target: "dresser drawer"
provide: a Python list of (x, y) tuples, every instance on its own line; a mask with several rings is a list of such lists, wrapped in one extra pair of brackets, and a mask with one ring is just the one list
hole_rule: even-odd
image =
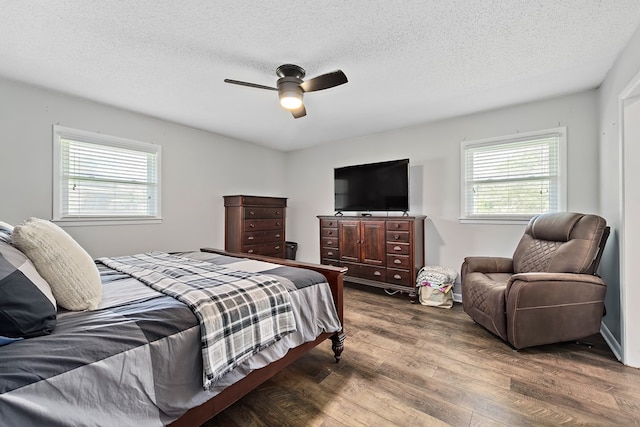
[(322, 247), (325, 248), (333, 248), (338, 249), (338, 238), (323, 237), (322, 240)]
[(324, 237), (337, 237), (338, 235), (338, 229), (336, 228), (322, 228), (321, 231), (321, 236)]
[(281, 230), (270, 230), (266, 231), (243, 232), (243, 244), (248, 245), (264, 243), (272, 243), (276, 242), (281, 243), (283, 242), (283, 234)]
[(384, 267), (370, 266), (359, 264), (355, 264), (346, 262), (342, 262), (342, 266), (348, 267), (347, 276), (351, 275), (351, 276), (363, 278), (371, 280), (380, 281), (384, 283), (386, 275), (386, 270)]
[(399, 221), (386, 221), (386, 230), (403, 231), (409, 231), (410, 229), (410, 223), (411, 222), (407, 221), (397, 220)]
[(338, 226), (338, 221), (334, 219), (324, 219), (320, 221), (320, 226), (323, 228), (334, 228)]
[(267, 206), (286, 207), (286, 198), (271, 197), (251, 196), (228, 196), (230, 201), (237, 198), (240, 203), (236, 204), (237, 205), (251, 206), (252, 205), (263, 206)]
[(414, 287), (415, 285), (413, 276), (409, 270), (406, 270), (389, 268), (387, 269), (386, 282), (409, 287)]
[(387, 254), (405, 255), (409, 255), (410, 251), (410, 245), (407, 243), (399, 243), (387, 242), (386, 245), (386, 250)]
[(263, 230), (284, 230), (284, 221), (281, 219), (258, 219), (252, 220), (247, 218), (244, 222), (244, 231)]
[(281, 243), (267, 243), (269, 244), (264, 244), (248, 245), (244, 246), (244, 252), (250, 254), (254, 254), (270, 256), (277, 256), (282, 257), (284, 253), (284, 245)]
[(391, 268), (406, 269), (410, 269), (410, 257), (406, 255), (393, 255), (389, 254), (387, 257), (387, 267)]
[(321, 264), (326, 265), (337, 267), (341, 266), (341, 265), (340, 261), (334, 259), (330, 259), (322, 258), (321, 260)]
[(339, 252), (338, 248), (322, 248), (321, 255), (322, 258), (339, 260)]
[(386, 234), (386, 238), (387, 242), (396, 242), (409, 243), (410, 239), (410, 235), (409, 232), (403, 231), (387, 231)]
[(283, 208), (271, 207), (243, 207), (243, 214), (245, 219), (258, 219), (279, 218), (283, 218), (284, 212)]
[(285, 258), (287, 252), (283, 249), (276, 249), (270, 250), (266, 249), (263, 253), (260, 253), (260, 255), (268, 256), (272, 257), (281, 258)]

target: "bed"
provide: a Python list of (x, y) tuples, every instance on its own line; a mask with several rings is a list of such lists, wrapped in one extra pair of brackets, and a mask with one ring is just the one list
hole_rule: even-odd
[(161, 263), (182, 261), (187, 265), (214, 265), (217, 270), (234, 271), (243, 276), (255, 274), (272, 278), (285, 287), (290, 298), (291, 314), (295, 320), (295, 331), (286, 330), (266, 344), (227, 367), (216, 368), (210, 376), (204, 375), (218, 359), (207, 360), (202, 350), (204, 340), (198, 316), (183, 302), (140, 281), (129, 275), (119, 263), (122, 258), (106, 258), (96, 261), (102, 282), (102, 299), (97, 309), (85, 311), (58, 310), (56, 327), (51, 334), (22, 340), (0, 347), (0, 420), (7, 425), (85, 425), (188, 426), (201, 425), (319, 344), (330, 338), (336, 362), (340, 360), (345, 336), (342, 329), (343, 313), (342, 286), (345, 269), (203, 248), (198, 252), (165, 254), (151, 253)]

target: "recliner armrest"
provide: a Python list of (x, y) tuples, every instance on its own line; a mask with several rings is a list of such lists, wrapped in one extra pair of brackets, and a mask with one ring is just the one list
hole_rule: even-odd
[(573, 282), (580, 282), (598, 284), (606, 286), (603, 280), (598, 276), (589, 274), (569, 273), (557, 273), (535, 272), (531, 272), (529, 273), (518, 273), (513, 275), (508, 285), (508, 287), (512, 281), (519, 280), (529, 282), (550, 281)]
[(515, 274), (510, 278), (505, 289), (507, 336), (510, 343), (517, 349), (532, 346), (579, 339), (599, 332), (604, 309), (604, 299), (606, 292), (606, 285), (601, 278), (588, 274), (564, 273), (542, 273), (537, 272)]
[[(528, 288), (527, 294), (531, 295), (531, 292), (540, 292), (545, 295), (545, 299), (552, 298), (554, 294), (559, 295), (570, 291), (571, 288), (581, 287), (585, 285), (596, 285), (606, 290), (606, 284), (600, 277), (588, 274), (568, 273), (558, 273), (533, 272), (514, 274), (508, 282), (505, 291), (505, 296), (507, 300), (511, 297), (510, 295), (514, 290), (519, 293), (523, 291), (525, 287)], [(530, 305), (523, 301), (516, 306)], [(579, 293), (575, 298), (579, 299)], [(520, 300), (523, 295), (519, 295)], [(564, 292), (557, 292), (562, 290)]]
[(464, 280), (464, 276), (469, 273), (475, 272), (486, 273), (509, 273), (513, 272), (513, 262), (512, 258), (500, 257), (485, 257), (475, 256), (473, 257), (466, 257), (461, 268), (461, 280)]

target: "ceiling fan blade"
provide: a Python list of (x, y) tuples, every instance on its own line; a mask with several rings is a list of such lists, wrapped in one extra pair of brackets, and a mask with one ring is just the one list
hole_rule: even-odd
[(291, 111), (292, 114), (295, 119), (300, 118), (306, 116), (306, 110), (304, 104), (302, 104), (298, 109), (292, 110)]
[(277, 91), (278, 89), (276, 88), (263, 85), (235, 80), (229, 79), (224, 79), (224, 82), (227, 83), (233, 84), (250, 87), (261, 89), (273, 90)]
[(337, 86), (348, 82), (346, 75), (340, 70), (336, 70), (336, 71), (318, 76), (303, 82), (300, 85), (304, 92), (310, 92), (322, 90)]

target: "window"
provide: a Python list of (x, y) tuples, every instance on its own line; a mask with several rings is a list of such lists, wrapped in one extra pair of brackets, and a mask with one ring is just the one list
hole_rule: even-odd
[(566, 127), (558, 128), (475, 141), (463, 142), (461, 146), (461, 168), (462, 222), (507, 221), (527, 221), (536, 214), (565, 210), (566, 178)]
[(157, 145), (58, 126), (54, 126), (53, 134), (54, 154), (54, 188), (53, 221), (77, 222), (85, 225), (89, 222), (103, 223), (108, 222), (117, 223), (160, 222), (160, 163), (161, 147)]

